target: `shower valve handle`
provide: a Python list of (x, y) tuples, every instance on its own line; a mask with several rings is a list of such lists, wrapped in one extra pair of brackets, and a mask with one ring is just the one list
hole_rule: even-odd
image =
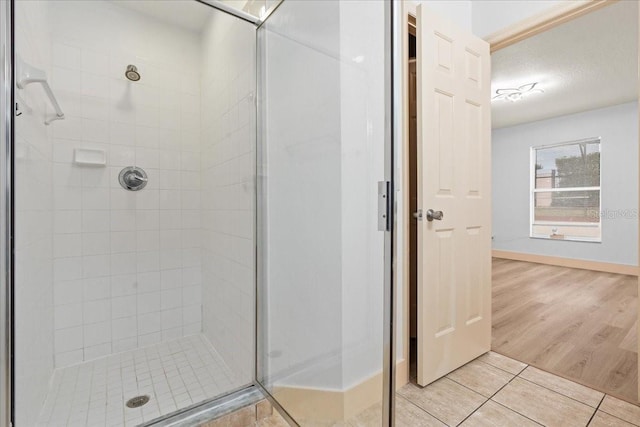
[(143, 182), (147, 182), (148, 180), (148, 178), (141, 176), (136, 173), (132, 173), (134, 174), (130, 174), (128, 178), (130, 179), (134, 179)]
[(148, 178), (144, 170), (134, 166), (130, 166), (132, 167), (127, 167), (122, 170), (119, 175), (119, 181), (122, 187), (128, 190), (133, 191), (138, 191), (144, 188), (147, 184)]

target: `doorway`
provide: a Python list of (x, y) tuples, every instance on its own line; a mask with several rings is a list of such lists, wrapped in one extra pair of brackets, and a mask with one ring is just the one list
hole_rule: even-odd
[[(520, 236), (501, 234), (495, 231), (516, 230), (514, 209), (494, 206), (493, 313), (493, 350), (541, 369), (631, 402), (637, 402), (637, 343), (636, 339), (637, 307), (637, 217), (627, 218), (637, 207), (637, 195), (627, 197), (629, 201), (613, 209), (604, 208), (605, 198), (609, 204), (613, 196), (603, 194), (600, 207), (599, 184), (573, 190), (592, 192), (560, 195), (558, 180), (547, 206), (542, 206), (543, 190), (534, 186), (547, 178), (532, 178), (534, 189), (529, 189), (529, 177), (537, 170), (546, 174), (545, 166), (531, 168), (530, 159), (536, 154), (533, 150), (567, 143), (571, 147), (585, 147), (606, 132), (574, 123), (566, 126), (580, 130), (584, 137), (572, 137), (568, 132), (552, 136), (547, 125), (544, 133), (534, 134), (534, 122), (564, 118), (587, 111), (593, 114), (598, 108), (610, 108), (609, 113), (621, 114), (634, 121), (628, 126), (609, 120), (628, 130), (629, 144), (637, 146), (637, 105), (627, 105), (627, 112), (623, 104), (637, 102), (637, 82), (627, 88), (628, 97), (608, 104), (583, 106), (583, 110), (563, 111), (543, 117), (522, 119), (535, 142), (514, 133), (515, 120), (494, 130), (494, 142), (497, 135), (511, 142), (510, 148), (522, 139), (526, 149), (521, 154), (525, 171), (510, 167), (497, 174), (494, 160), (494, 199), (497, 176), (504, 188), (517, 186), (513, 178), (522, 175), (527, 184), (523, 194), (509, 193), (508, 200), (515, 204), (524, 198), (526, 231)], [(632, 31), (633, 44), (628, 45), (630, 75), (637, 66), (637, 11), (633, 2), (622, 2), (617, 7), (634, 9), (616, 12), (614, 5), (593, 12), (525, 40), (527, 53), (520, 61), (535, 61), (529, 45), (550, 43), (539, 39), (545, 37), (559, 37), (563, 26), (590, 26), (592, 30), (611, 16), (619, 23), (626, 17), (633, 24), (617, 24)], [(416, 292), (414, 219), (409, 214), (410, 228), (409, 285), (411, 378), (415, 378), (415, 299)], [(615, 250), (594, 238), (594, 218), (601, 220), (604, 240), (611, 241), (605, 234), (618, 226), (624, 229), (622, 233), (632, 245), (623, 258), (615, 259)], [(413, 131), (414, 121), (409, 119), (409, 213), (415, 212), (416, 181)], [(565, 256), (540, 253), (528, 256), (519, 256), (516, 242), (532, 241), (542, 245), (568, 248)], [(523, 81), (513, 87), (506, 85), (502, 89), (519, 89), (532, 92), (522, 96), (533, 101), (537, 93), (548, 95), (556, 89), (551, 86), (544, 88), (541, 81)], [(591, 249), (604, 246), (610, 257), (598, 262), (580, 262), (580, 250)], [(637, 156), (631, 148), (628, 165), (620, 170), (631, 170), (631, 174), (617, 180), (633, 187), (637, 181)], [(610, 140), (622, 140), (607, 134), (608, 144), (602, 148), (603, 160), (616, 154)], [(506, 114), (503, 110), (516, 104), (501, 100), (503, 111), (498, 120), (518, 115), (512, 107)], [(409, 116), (414, 98), (410, 62), (408, 66)], [(511, 55), (507, 48), (494, 53), (494, 57)], [(574, 43), (579, 39), (576, 28), (571, 28)], [(493, 96), (507, 93), (493, 87)], [(548, 113), (551, 109), (538, 106), (538, 111)], [(566, 54), (577, 49), (555, 49)], [(582, 159), (596, 159), (587, 153)], [(590, 115), (592, 126), (598, 119)], [(589, 373), (591, 365), (599, 373)], [(577, 200), (582, 201), (580, 206), (571, 205)], [(527, 295), (536, 297), (527, 303)], [(632, 187), (628, 194), (638, 193)], [(531, 205), (533, 221), (528, 214)], [(548, 155), (540, 150), (539, 156)], [(561, 320), (559, 314), (568, 316)], [(529, 308), (523, 311), (517, 306)]]

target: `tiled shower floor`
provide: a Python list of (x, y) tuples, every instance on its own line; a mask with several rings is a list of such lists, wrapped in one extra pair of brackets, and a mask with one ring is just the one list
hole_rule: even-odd
[[(50, 391), (40, 415), (38, 427), (72, 427), (133, 426), (198, 402), (214, 397), (239, 386), (220, 356), (203, 335), (194, 335), (173, 341), (122, 353), (56, 370), (53, 377)], [(141, 408), (133, 409), (126, 407), (127, 400), (138, 395), (149, 395), (150, 401)]]

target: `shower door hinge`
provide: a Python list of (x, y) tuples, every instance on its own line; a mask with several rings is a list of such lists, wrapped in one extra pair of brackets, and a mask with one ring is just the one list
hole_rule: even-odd
[(390, 231), (390, 223), (389, 219), (390, 215), (389, 190), (390, 186), (390, 181), (379, 181), (378, 184), (378, 231)]

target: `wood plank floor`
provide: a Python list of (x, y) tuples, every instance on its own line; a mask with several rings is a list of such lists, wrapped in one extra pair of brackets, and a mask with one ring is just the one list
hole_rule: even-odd
[(636, 277), (500, 259), (494, 259), (492, 295), (493, 312), (492, 350), (499, 353), (631, 402), (638, 402), (638, 365), (636, 325), (637, 321), (637, 291), (638, 285)]

